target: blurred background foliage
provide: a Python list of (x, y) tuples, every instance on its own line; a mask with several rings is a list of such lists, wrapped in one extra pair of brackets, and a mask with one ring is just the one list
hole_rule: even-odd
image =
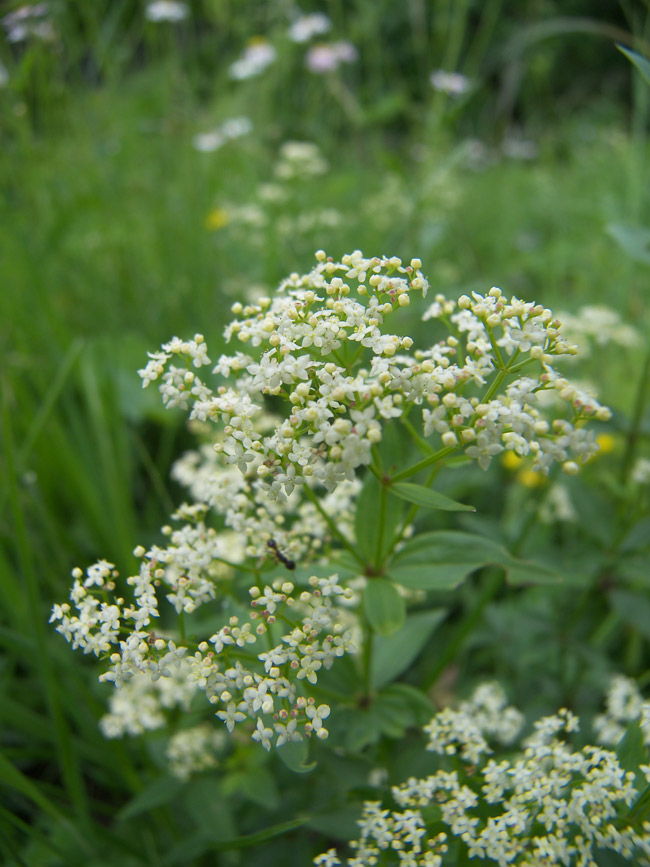
[[(70, 569), (105, 555), (128, 574), (133, 546), (152, 542), (180, 494), (169, 481), (170, 462), (193, 442), (180, 416), (162, 411), (156, 393), (142, 391), (136, 371), (161, 341), (202, 331), (217, 356), (231, 302), (253, 291), (270, 291), (285, 274), (309, 269), (314, 250), (421, 257), (434, 292), (457, 295), (494, 286), (574, 314), (585, 305), (608, 305), (638, 329), (639, 344), (595, 349), (580, 370), (616, 410), (602, 458), (569, 486), (581, 518), (570, 525), (522, 526), (548, 490), (515, 468), (497, 467), (487, 475), (469, 469), (442, 481), (452, 495), (470, 497), (480, 511), (471, 527), (521, 542), (524, 554), (550, 550), (576, 564), (563, 590), (497, 591), (482, 603), (471, 633), (454, 631), (455, 616), (475, 605), (482, 588), (470, 582), (451, 601), (449, 623), (406, 678), (437, 683), (439, 696), (482, 676), (501, 677), (517, 698), (550, 709), (569, 700), (593, 709), (606, 674), (619, 670), (646, 678), (649, 667), (644, 524), (630, 528), (649, 508), (647, 492), (629, 488), (630, 454), (647, 454), (648, 418), (639, 408), (647, 331), (650, 204), (648, 200), (648, 90), (614, 42), (649, 56), (649, 5), (641, 0), (334, 0), (323, 2), (188, 0), (182, 21), (151, 21), (141, 0), (54, 0), (30, 5), (4, 1), (0, 37), (0, 330), (3, 419), (0, 502), (0, 846), (9, 865), (233, 864), (305, 863), (329, 835), (347, 837), (371, 768), (399, 761), (402, 774), (416, 762), (415, 735), (406, 738), (397, 756), (384, 738), (359, 759), (327, 757), (328, 773), (310, 783), (243, 743), (232, 751), (220, 777), (201, 777), (182, 785), (164, 774), (160, 737), (125, 743), (104, 740), (96, 726), (107, 697), (92, 673), (46, 625), (51, 603), (67, 595)], [(305, 67), (310, 43), (350, 42), (356, 58), (320, 75)], [(260, 74), (236, 81), (230, 69), (254, 39), (273, 48), (276, 57)], [(282, 172), (283, 145), (292, 141), (315, 143), (322, 169)], [(332, 30), (308, 43), (293, 42), (287, 32), (298, 14), (326, 13)], [(246, 118), (246, 133), (200, 140), (235, 118)], [(435, 70), (461, 74), (456, 91), (431, 87)], [(309, 803), (309, 833), (286, 826)]]

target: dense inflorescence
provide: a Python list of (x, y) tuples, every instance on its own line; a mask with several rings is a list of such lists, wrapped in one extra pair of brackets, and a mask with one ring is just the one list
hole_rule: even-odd
[[(425, 350), (413, 350), (413, 339), (387, 331), (385, 320), (410, 303), (413, 293), (427, 294), (428, 284), (416, 259), (405, 267), (398, 258), (364, 258), (359, 250), (336, 263), (319, 254), (317, 267), (305, 276), (293, 275), (281, 284), (276, 295), (253, 304), (232, 306), (236, 317), (225, 329), (226, 338), (253, 347), (255, 354), (221, 355), (213, 371), (229, 382), (212, 389), (193, 371), (211, 363), (201, 334), (190, 341), (172, 340), (140, 372), (145, 386), (159, 379), (164, 404), (190, 410), (191, 417), (223, 424), (223, 440), (216, 445), (227, 463), (236, 464), (243, 473), (254, 463), (263, 491), (279, 499), (310, 477), (330, 490), (372, 462), (372, 447), (382, 440), (382, 427), (393, 419), (419, 415), (422, 434), (450, 452), (462, 451), (486, 469), (495, 455), (505, 450), (534, 457), (533, 468), (547, 471), (553, 462), (560, 462), (570, 474), (597, 451), (592, 436), (580, 424), (588, 418), (608, 419), (610, 413), (592, 396), (571, 383), (552, 366), (553, 359), (576, 353), (562, 336), (560, 325), (544, 306), (506, 298), (498, 288), (453, 302), (438, 295), (422, 318), (441, 320), (449, 335)], [(287, 410), (268, 434), (260, 431), (267, 395), (281, 397)], [(570, 418), (548, 418), (547, 405), (554, 400), (568, 407)]]
[[(567, 709), (535, 722), (533, 734), (522, 741), (516, 753), (494, 759), (488, 740), (510, 742), (522, 720), (514, 708), (507, 708), (502, 693), (492, 685), (484, 688), (456, 712), (446, 709), (435, 716), (425, 730), (429, 735), (428, 750), (456, 759), (453, 769), (442, 769), (424, 778), (411, 778), (391, 789), (393, 808), (383, 806), (380, 801), (366, 801), (359, 824), (360, 838), (351, 843), (355, 855), (342, 860), (333, 848), (314, 860), (321, 867), (361, 867), (366, 864), (407, 865), (411, 867), (441, 867), (457, 863), (460, 850), (470, 859), (486, 860), (499, 866), (548, 867), (554, 865), (597, 866), (596, 851), (613, 851), (638, 864), (650, 864), (650, 823), (645, 821), (639, 832), (625, 818), (648, 780), (636, 781), (634, 772), (624, 770), (614, 752), (593, 745), (577, 749), (571, 745), (571, 735), (579, 729), (579, 719)], [(498, 710), (503, 711), (504, 724), (499, 726)]]
[[(335, 263), (320, 250), (314, 268), (305, 275), (292, 274), (272, 297), (233, 306), (234, 319), (225, 327), (226, 339), (242, 347), (212, 363), (203, 337), (170, 340), (140, 372), (144, 388), (157, 381), (165, 406), (184, 409), (205, 430), (214, 430), (210, 443), (178, 460), (172, 473), (190, 494), (163, 531), (167, 544), (135, 548), (140, 568), (123, 583), (112, 564), (103, 560), (84, 571), (76, 568), (69, 602), (55, 606), (51, 619), (70, 644), (107, 661), (101, 678), (118, 688), (102, 726), (107, 736), (134, 734), (163, 724), (165, 708), (190, 706), (197, 692), (205, 695), (229, 730), (242, 723), (265, 748), (312, 735), (324, 738), (329, 709), (312, 694), (320, 672), (357, 647), (362, 633), (357, 595), (326, 566), (335, 546), (353, 547), (356, 500), (364, 473), (378, 473), (377, 450), (386, 426), (401, 422), (428, 457), (399, 473), (402, 479), (452, 455), (464, 454), (485, 469), (498, 452), (530, 457), (534, 468), (545, 473), (555, 461), (572, 474), (598, 449), (584, 421), (608, 418), (609, 411), (559, 373), (551, 363), (574, 352), (550, 311), (540, 305), (507, 298), (497, 289), (451, 301), (437, 295), (422, 317), (438, 338), (425, 349), (386, 325), (429, 288), (419, 260), (363, 256), (358, 250)], [(221, 626), (202, 635), (191, 631), (191, 616), (210, 603)], [(178, 628), (169, 631), (159, 605), (163, 595), (178, 619)], [(299, 582), (291, 581), (297, 562), (306, 572)], [(211, 367), (216, 382), (203, 381), (205, 367)]]

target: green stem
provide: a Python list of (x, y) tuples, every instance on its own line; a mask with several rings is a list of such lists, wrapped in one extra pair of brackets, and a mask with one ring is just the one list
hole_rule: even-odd
[(372, 658), (372, 646), (374, 634), (372, 629), (368, 623), (366, 626), (366, 635), (363, 653), (363, 678), (364, 694), (369, 697), (371, 682)]
[(498, 364), (499, 368), (504, 369), (508, 366), (504, 364), (503, 359), (501, 354), (500, 349), (494, 337), (493, 333), (493, 329), (485, 325), (486, 329), (488, 333), (489, 339)]
[(628, 479), (633, 463), (640, 434), (643, 416), (648, 396), (648, 389), (650, 382), (650, 345), (645, 359), (635, 398), (634, 414), (631, 428), (627, 436), (627, 442), (621, 470), (621, 481), (624, 485)]
[[(436, 681), (447, 666), (452, 662), (468, 635), (472, 632), (479, 621), (485, 608), (497, 595), (503, 583), (504, 573), (501, 569), (493, 568), (488, 571), (484, 586), (474, 606), (464, 617), (439, 658), (424, 680), (424, 688), (429, 689)], [(517, 537), (511, 545), (512, 554), (518, 554), (531, 530), (536, 524), (539, 512), (549, 493), (538, 500), (536, 507), (523, 525)]]
[[(400, 529), (394, 538), (386, 554), (387, 559), (392, 554), (395, 548), (399, 543), (403, 537), (408, 527), (415, 517), (420, 508), (417, 504), (413, 504), (409, 509)], [(431, 471), (425, 483), (425, 487), (430, 487), (436, 475), (440, 468), (439, 466), (434, 466)]]
[(376, 569), (380, 570), (382, 562), (382, 554), (384, 542), (386, 516), (387, 494), (387, 488), (386, 484), (380, 484), (379, 522), (377, 538), (377, 542), (375, 562)]
[(419, 449), (424, 453), (430, 455), (436, 451), (424, 438), (419, 435), (414, 426), (405, 416), (402, 416), (401, 421), (409, 432)]
[(428, 457), (423, 459), (405, 470), (391, 477), (391, 482), (398, 482), (408, 478), (442, 460), (455, 451), (457, 446), (447, 446), (435, 452)]
[(474, 606), (463, 619), (433, 666), (426, 674), (423, 680), (423, 687), (425, 691), (432, 687), (445, 669), (454, 659), (467, 637), (474, 629), (479, 622), (485, 608), (497, 594), (502, 585), (504, 574), (502, 569), (491, 569), (488, 573), (484, 586)]
[(481, 403), (485, 403), (492, 399), (499, 389), (507, 375), (512, 372), (513, 364), (519, 353), (519, 349), (516, 349), (510, 357), (505, 367), (501, 369), (489, 386), (482, 398)]
[(339, 541), (354, 557), (362, 567), (366, 565), (363, 559), (356, 550), (343, 535), (339, 530), (331, 517), (326, 513), (313, 490), (306, 484), (301, 488), (314, 505), (321, 516), (324, 519), (332, 533)]

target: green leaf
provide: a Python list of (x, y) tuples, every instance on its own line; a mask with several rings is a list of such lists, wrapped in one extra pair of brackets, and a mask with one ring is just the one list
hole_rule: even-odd
[(433, 708), (426, 695), (408, 684), (396, 683), (384, 688), (368, 706), (351, 709), (345, 709), (337, 714), (336, 725), (343, 734), (347, 751), (358, 753), (367, 746), (377, 742), (383, 737), (401, 739), (408, 728), (419, 728), (429, 720), (433, 714)]
[(204, 837), (198, 837), (194, 839), (184, 840), (163, 859), (162, 864), (166, 867), (177, 864), (186, 865), (191, 862), (191, 858), (197, 857), (207, 851), (248, 848), (273, 838), (290, 832), (308, 823), (310, 818), (306, 817), (291, 820), (270, 826), (257, 832), (221, 841), (215, 840), (208, 840)]
[(400, 682), (389, 685), (379, 694), (383, 701), (391, 703), (400, 703), (409, 709), (411, 724), (418, 726), (423, 725), (429, 721), (434, 713), (434, 709), (428, 696), (419, 689), (409, 684)]
[(391, 580), (404, 586), (413, 589), (440, 591), (447, 591), (452, 590), (459, 586), (471, 572), (478, 567), (472, 564), (400, 564), (390, 565), (387, 575)]
[(229, 774), (224, 781), (224, 789), (229, 794), (236, 792), (243, 794), (250, 800), (267, 810), (276, 808), (279, 803), (279, 794), (273, 777), (265, 766), (247, 767), (238, 772)]
[[(355, 517), (355, 534), (357, 542), (358, 551), (365, 560), (372, 562), (377, 554), (377, 543), (380, 526), (381, 485), (375, 476), (369, 473), (365, 480), (357, 501)], [(382, 554), (387, 550), (401, 520), (401, 507), (385, 509), (383, 538), (384, 542)]]
[(183, 782), (173, 777), (158, 777), (151, 783), (144, 788), (120, 810), (117, 816), (118, 821), (125, 821), (157, 807), (164, 805), (176, 799), (183, 786)]
[(645, 594), (622, 590), (615, 590), (609, 593), (609, 600), (613, 608), (625, 623), (635, 628), (646, 638), (650, 637), (650, 602)]
[(511, 556), (504, 552), (506, 555), (502, 561), (498, 564), (506, 570), (508, 583), (513, 586), (528, 585), (553, 584), (562, 583), (563, 579), (562, 575), (550, 567), (536, 562), (524, 560), (519, 560)]
[(394, 562), (413, 564), (418, 563), (475, 564), (474, 568), (489, 562), (495, 562), (504, 555), (504, 550), (501, 545), (484, 536), (473, 533), (449, 530), (451, 531), (434, 531), (420, 534), (409, 540), (394, 558)]
[(307, 773), (313, 770), (317, 765), (315, 761), (308, 763), (307, 761), (309, 750), (309, 745), (308, 741), (304, 740), (299, 742), (289, 742), (284, 744), (277, 749), (277, 754), (284, 764), (291, 770), (296, 773)]
[(650, 61), (638, 53), (626, 48), (619, 44), (615, 46), (625, 55), (641, 74), (647, 83), (650, 85)]
[(369, 623), (378, 635), (387, 636), (393, 634), (402, 627), (405, 621), (405, 601), (393, 583), (385, 578), (370, 578), (364, 590), (363, 600), (364, 610)]
[[(230, 781), (235, 774), (222, 772), (217, 774), (211, 773), (192, 777), (187, 783), (179, 799), (174, 802), (182, 801), (186, 814), (192, 817), (192, 823), (200, 835), (210, 840), (224, 840), (236, 836), (238, 829), (231, 811), (231, 806), (234, 802), (231, 792), (244, 790), (244, 786), (227, 788), (225, 783)], [(248, 768), (239, 775), (246, 775)]]
[(394, 680), (406, 670), (418, 655), (430, 637), (446, 615), (446, 609), (437, 609), (415, 613), (407, 617), (402, 628), (390, 636), (378, 636), (374, 644), (371, 671), (371, 687), (378, 690)]
[(40, 810), (58, 821), (66, 821), (56, 805), (47, 797), (35, 783), (26, 776), (0, 752), (0, 783), (14, 789), (38, 806)]
[(309, 820), (308, 827), (332, 839), (353, 839), (358, 831), (359, 808), (355, 809), (346, 805), (346, 806), (329, 812), (317, 814)]
[(445, 590), (454, 589), (472, 572), (487, 565), (496, 565), (506, 569), (510, 583), (516, 585), (525, 584), (558, 583), (562, 577), (544, 565), (516, 559), (500, 544), (480, 535), (458, 531), (435, 531), (418, 535), (409, 541), (395, 556), (388, 568), (388, 576), (397, 582), (414, 589)]
[(390, 491), (403, 499), (422, 507), (439, 510), (450, 511), (477, 511), (474, 507), (460, 503), (430, 488), (417, 484), (405, 482), (399, 482), (390, 486)]
[(646, 227), (632, 224), (612, 223), (606, 227), (606, 231), (626, 254), (633, 260), (646, 264), (650, 264), (650, 230)]
[(627, 552), (646, 549), (650, 544), (650, 515), (646, 515), (631, 525), (620, 546), (621, 552)]
[(629, 814), (624, 818), (631, 823), (639, 823), (646, 820), (650, 811), (650, 785), (646, 785), (641, 791), (635, 802), (631, 806)]
[(616, 747), (616, 753), (620, 764), (627, 771), (638, 772), (640, 764), (646, 763), (646, 749), (644, 743), (643, 731), (637, 722), (629, 723), (626, 733)]
[(57, 825), (66, 830), (74, 839), (81, 852), (85, 853), (88, 858), (92, 853), (91, 841), (83, 838), (80, 831), (41, 790), (41, 789), (0, 752), (0, 783), (16, 790), (33, 803), (44, 813), (54, 820)]

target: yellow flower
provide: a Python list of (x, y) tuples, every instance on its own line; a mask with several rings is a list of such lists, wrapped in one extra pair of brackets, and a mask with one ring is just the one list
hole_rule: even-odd
[(599, 454), (607, 454), (613, 452), (617, 444), (617, 439), (614, 435), (607, 433), (597, 435), (596, 442), (600, 448)]
[(524, 486), (528, 488), (533, 488), (544, 484), (546, 480), (545, 474), (529, 469), (523, 469), (517, 474), (516, 479)]
[(524, 458), (518, 455), (514, 451), (508, 450), (502, 454), (501, 462), (504, 467), (509, 470), (513, 470), (519, 469), (524, 462)]
[(227, 225), (229, 221), (228, 212), (222, 208), (213, 208), (207, 215), (205, 219), (205, 226), (208, 231), (218, 231)]

